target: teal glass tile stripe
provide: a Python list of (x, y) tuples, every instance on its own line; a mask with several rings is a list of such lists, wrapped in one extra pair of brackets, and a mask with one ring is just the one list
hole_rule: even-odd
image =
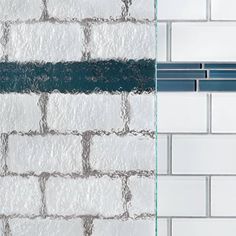
[(203, 81), (199, 81), (199, 91), (203, 91), (208, 92), (206, 91), (213, 92), (218, 92), (216, 91), (223, 92), (230, 92), (236, 91), (236, 80), (201, 80)]
[(158, 70), (157, 75), (158, 78), (178, 78), (182, 79), (187, 78), (192, 79), (196, 78), (200, 79), (200, 78), (202, 79), (207, 77), (207, 72), (204, 70)]
[[(75, 93), (79, 92), (90, 93), (96, 91), (119, 92), (126, 91), (149, 92), (155, 90), (155, 60), (142, 60), (136, 61), (132, 60), (122, 61), (110, 60), (108, 61), (92, 61), (64, 63), (46, 63), (42, 64), (36, 63), (0, 63), (0, 92), (49, 92), (58, 91), (64, 93)], [(227, 64), (218, 64), (216, 65), (226, 69), (206, 69), (207, 64), (201, 63), (192, 64), (186, 63), (164, 63), (157, 66), (156, 75), (156, 85), (159, 92), (173, 91), (197, 91), (197, 81), (199, 81), (199, 87), (200, 91), (236, 91), (234, 84), (236, 80), (236, 70), (233, 66), (236, 68), (236, 64), (230, 64), (230, 69)], [(209, 65), (213, 67), (215, 64)], [(197, 65), (200, 68), (196, 69)], [(209, 70), (209, 74), (206, 72)]]
[(210, 78), (235, 78), (236, 80), (236, 70), (211, 70), (210, 73)]
[(196, 91), (196, 80), (158, 80), (157, 83), (157, 92), (166, 92), (170, 91), (174, 92), (185, 91)]

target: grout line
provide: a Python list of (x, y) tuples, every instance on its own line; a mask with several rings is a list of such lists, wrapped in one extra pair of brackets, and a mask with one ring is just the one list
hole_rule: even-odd
[[(95, 170), (91, 171), (87, 166), (87, 173), (75, 172), (71, 173), (51, 172), (43, 172), (39, 174), (37, 174), (34, 172), (19, 173), (13, 172), (9, 172), (1, 174), (0, 173), (0, 177), (11, 176), (18, 176), (23, 178), (34, 177), (41, 177), (43, 173), (45, 175), (46, 175), (50, 177), (67, 178), (69, 177), (75, 179), (93, 177), (102, 178), (103, 176), (107, 176), (111, 178), (118, 178), (134, 176), (152, 178), (154, 177), (154, 170), (148, 171), (137, 170), (135, 171), (118, 171), (104, 172)], [(85, 164), (83, 161), (83, 165), (85, 166)]]
[(46, 187), (46, 182), (49, 178), (49, 175), (46, 173), (42, 173), (39, 178), (39, 180), (38, 178), (41, 194), (41, 206), (40, 211), (39, 211), (41, 216), (44, 218), (45, 218), (47, 214), (46, 199), (46, 193), (45, 195)]
[(41, 111), (42, 116), (40, 122), (40, 133), (44, 134), (48, 133), (49, 130), (47, 122), (47, 108), (49, 97), (47, 93), (42, 93), (40, 96), (38, 103), (39, 106)]
[(83, 218), (84, 236), (90, 236), (92, 235), (93, 227), (93, 217), (87, 217)]
[(207, 176), (206, 179), (206, 215), (207, 217), (211, 217), (211, 176)]
[(172, 135), (170, 135), (172, 134), (168, 135), (167, 139), (167, 143), (168, 147), (167, 147), (168, 149), (167, 152), (168, 150), (167, 155), (167, 163), (168, 161), (167, 165), (168, 171), (166, 172), (170, 175), (172, 175)]
[(2, 133), (1, 136), (1, 141), (2, 147), (1, 152), (2, 156), (1, 161), (1, 165), (3, 172), (3, 176), (7, 175), (8, 171), (7, 161), (8, 145), (9, 135), (5, 133)]
[(4, 217), (2, 221), (2, 227), (3, 233), (2, 231), (3, 235), (4, 236), (11, 236), (12, 235), (11, 232), (8, 218), (6, 217)]
[(42, 14), (40, 18), (41, 21), (45, 21), (49, 19), (49, 17), (47, 5), (47, 0), (42, 0), (43, 5), (43, 9)]
[(211, 0), (207, 0), (206, 3), (206, 17), (207, 21), (211, 21)]
[(129, 214), (128, 207), (129, 209), (129, 204), (132, 198), (132, 195), (128, 185), (128, 177), (126, 176), (122, 178), (122, 197), (123, 201), (124, 215), (125, 218), (129, 218)]
[(167, 53), (167, 62), (171, 62), (172, 61), (171, 57), (172, 59), (172, 51), (171, 53), (172, 49), (172, 23), (170, 22), (168, 22), (166, 28), (167, 26), (167, 40), (166, 38), (167, 42), (167, 49), (166, 47)]
[(90, 45), (92, 32), (91, 28), (91, 26), (92, 28), (91, 23), (85, 23), (87, 24), (83, 25), (84, 39), (84, 51), (82, 53), (82, 57), (81, 61), (89, 61), (91, 58)]
[(172, 236), (172, 218), (168, 218), (167, 221), (167, 236)]
[(83, 171), (83, 175), (88, 176), (89, 176), (91, 171), (90, 160), (90, 150), (91, 140), (93, 135), (88, 131), (89, 132), (84, 132), (82, 135), (82, 141), (81, 139), (82, 149), (82, 163)]
[(132, 5), (132, 0), (121, 0), (124, 4), (124, 6), (122, 6), (121, 11), (121, 19), (125, 19), (124, 20), (129, 16), (129, 6)]
[(207, 128), (208, 134), (212, 134), (212, 94), (207, 94)]
[(3, 56), (2, 60), (5, 62), (8, 62), (8, 58), (7, 45), (9, 41), (10, 28), (10, 24), (8, 22), (4, 22), (2, 27), (3, 29), (3, 34), (1, 39), (1, 43), (3, 48)]
[(128, 94), (127, 92), (122, 92), (121, 95), (121, 115), (124, 123), (124, 127), (123, 131), (125, 135), (126, 134), (130, 132), (129, 126), (130, 120), (130, 105), (129, 101)]

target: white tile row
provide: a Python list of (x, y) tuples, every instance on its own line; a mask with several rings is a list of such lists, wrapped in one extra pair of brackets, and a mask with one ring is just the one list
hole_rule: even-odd
[[(55, 93), (50, 95), (47, 110), (47, 120), (49, 128), (55, 130), (63, 132), (94, 130), (121, 131), (124, 127), (124, 120), (122, 119), (121, 104), (121, 95), (97, 94), (86, 95), (84, 94), (72, 95)], [(157, 98), (157, 124), (159, 133), (208, 133), (208, 114), (210, 110), (206, 93), (158, 93)], [(15, 94), (2, 94), (0, 97), (0, 103), (1, 107), (0, 112), (1, 121), (0, 128), (0, 132), (20, 131), (24, 132), (33, 131), (38, 131), (40, 120), (42, 115), (38, 103), (39, 96), (34, 94), (27, 95)], [(212, 93), (211, 124), (212, 133), (236, 133), (236, 95), (233, 93)], [(154, 131), (155, 123), (154, 94), (142, 94), (140, 95), (130, 94), (128, 98), (130, 105), (130, 117), (129, 126), (130, 130), (140, 131), (144, 130), (149, 131)]]

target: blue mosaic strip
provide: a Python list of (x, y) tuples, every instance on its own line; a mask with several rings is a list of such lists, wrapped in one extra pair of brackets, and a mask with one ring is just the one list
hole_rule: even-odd
[[(142, 60), (136, 61), (132, 60), (124, 61), (108, 60), (110, 61), (91, 61), (64, 63), (63, 62), (54, 64), (50, 63), (41, 64), (37, 63), (26, 63), (22, 64), (16, 63), (0, 63), (0, 92), (47, 92), (58, 91), (64, 93), (75, 93), (79, 92), (90, 93), (96, 91), (119, 92), (124, 91), (147, 92), (155, 90), (155, 60)], [(157, 90), (161, 91), (236, 91), (236, 63), (161, 63), (157, 65)]]

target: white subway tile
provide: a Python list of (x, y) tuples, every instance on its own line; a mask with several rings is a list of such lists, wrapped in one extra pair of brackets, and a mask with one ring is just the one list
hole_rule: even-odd
[[(155, 139), (145, 136), (140, 135), (136, 135), (118, 136), (113, 134), (113, 135), (94, 136), (90, 148), (90, 162), (92, 169), (105, 171), (106, 172), (122, 171), (141, 170), (155, 170)], [(158, 165), (159, 169), (159, 173), (167, 173), (167, 136), (158, 136), (158, 156), (159, 160)]]
[(41, 205), (41, 194), (38, 179), (34, 177), (25, 178), (19, 177), (6, 176), (0, 178), (0, 214), (10, 215), (13, 214), (28, 214), (28, 215), (32, 214), (36, 215), (39, 214), (40, 209)]
[[(206, 19), (206, 15), (207, 11), (206, 9), (207, 3), (206, 5), (206, 0), (177, 0), (179, 1), (173, 0), (159, 0), (157, 4), (157, 7), (158, 11), (157, 16), (159, 20), (202, 20)], [(141, 7), (140, 5), (140, 9), (142, 9)]]
[[(109, 24), (107, 23), (92, 26), (91, 43), (90, 45), (91, 49), (91, 57), (94, 59), (109, 59), (113, 58), (118, 59), (134, 59), (155, 58), (155, 46), (156, 42), (155, 35), (155, 24), (145, 24), (137, 23), (128, 22), (124, 23)], [(166, 25), (162, 23), (158, 25), (158, 61), (166, 61)]]
[(124, 213), (122, 195), (122, 186), (121, 179), (104, 176), (105, 177), (74, 178), (76, 179), (68, 178), (52, 177), (47, 181), (46, 188), (46, 201), (48, 214), (69, 215), (101, 215), (107, 217), (113, 217), (116, 215), (120, 215)]
[(207, 128), (207, 98), (206, 94), (200, 93), (160, 93), (157, 97), (157, 106), (158, 132), (206, 132)]
[(7, 46), (7, 49), (10, 61), (18, 61), (22, 62), (29, 61), (49, 62), (68, 61), (80, 61), (82, 56), (84, 35), (81, 25), (76, 23), (61, 24), (57, 23), (50, 23), (42, 22), (44, 23), (24, 24), (11, 25), (11, 32), (9, 38), (9, 42)]
[(161, 175), (158, 179), (158, 191), (159, 195), (158, 200), (158, 210), (160, 216), (204, 216), (206, 213), (206, 186), (204, 177), (177, 177), (169, 176), (165, 177)]
[(8, 153), (7, 164), (9, 171), (20, 173), (35, 172), (33, 173), (39, 174), (43, 172), (58, 172), (63, 173), (82, 172), (82, 151), (81, 136), (65, 135), (29, 136), (11, 135), (10, 134), (8, 142)]
[(39, 131), (39, 125), (41, 118), (41, 113), (39, 105), (38, 107), (38, 102), (39, 96), (34, 94), (19, 94), (11, 93), (9, 94), (0, 94), (0, 132), (4, 132), (19, 131), (24, 132), (35, 131)]
[(84, 230), (83, 225), (83, 221), (80, 219), (72, 219), (68, 220), (60, 219), (48, 219), (50, 218), (44, 219), (37, 218), (35, 219), (21, 219), (18, 218), (9, 220), (9, 224), (12, 236), (33, 236), (31, 235), (38, 236), (76, 236), (83, 235)]
[(154, 20), (155, 15), (154, 0), (133, 0), (131, 5), (129, 7), (129, 17), (141, 20), (146, 19), (150, 20)]
[(221, 176), (216, 176), (218, 177), (212, 177), (211, 188), (211, 210), (212, 216), (236, 216), (236, 206), (235, 202), (236, 196), (236, 187), (235, 189), (236, 181), (236, 177), (234, 176), (229, 176), (225, 177)]
[(216, 94), (212, 94), (212, 131), (222, 133), (222, 132), (231, 133), (236, 132), (236, 121), (235, 123), (236, 117), (236, 94), (234, 93), (214, 93)]
[(173, 219), (172, 224), (172, 236), (223, 236), (221, 235), (233, 236), (235, 235), (236, 227), (236, 220), (234, 219)]
[[(183, 177), (163, 176), (159, 176), (158, 179), (158, 216), (204, 216), (206, 212), (206, 196), (205, 189), (206, 191), (205, 178), (203, 177)], [(147, 213), (151, 214), (150, 213), (154, 214), (155, 204), (155, 184), (153, 178), (135, 177), (130, 177), (128, 181), (128, 185), (130, 189), (132, 196), (129, 209), (131, 216), (136, 216)]]
[[(142, 220), (130, 220), (126, 221), (116, 220), (96, 220), (95, 218), (94, 223), (93, 232), (93, 236), (109, 236), (113, 235), (118, 236), (126, 236), (130, 235), (139, 236), (147, 235), (150, 236), (154, 236), (155, 234), (155, 221), (153, 220), (148, 219)], [(166, 232), (167, 230), (167, 224), (166, 220), (162, 219), (158, 220), (158, 227), (159, 225), (158, 235), (163, 236), (167, 236)]]
[(236, 39), (236, 23), (214, 22), (204, 22), (200, 23), (172, 23), (172, 60), (175, 61), (235, 61), (236, 55), (235, 41)]
[(123, 121), (121, 115), (121, 95), (101, 94), (74, 94), (66, 94), (54, 93), (49, 96), (48, 108), (47, 113), (47, 118), (48, 124), (50, 129), (62, 131), (72, 131), (79, 130), (77, 131), (98, 130), (115, 131), (123, 129)]
[(228, 135), (230, 136), (222, 135), (179, 135), (175, 136), (175, 134), (172, 138), (172, 170), (174, 174), (236, 174), (236, 148), (235, 150), (236, 142), (236, 136)]
[(77, 19), (96, 18), (115, 19), (121, 17), (122, 6), (123, 8), (125, 4), (121, 1), (117, 0), (88, 0), (90, 1), (84, 0), (48, 0), (47, 3), (47, 7), (49, 14), (50, 18), (51, 17), (62, 19)]
[(211, 18), (214, 20), (235, 20), (236, 18), (235, 12), (236, 4), (235, 0), (211, 0)]
[[(207, 128), (207, 98), (206, 94), (186, 93), (159, 93), (157, 96), (157, 117), (158, 121), (157, 126), (158, 132), (206, 132)], [(154, 94), (143, 94), (141, 95), (129, 95), (130, 107), (130, 112), (131, 116), (130, 121), (130, 130), (154, 130), (155, 117), (154, 108)]]
[(20, 21), (29, 20), (36, 20), (40, 19), (41, 16), (43, 11), (43, 2), (40, 0), (0, 0), (0, 20), (3, 21), (11, 21), (22, 20)]

